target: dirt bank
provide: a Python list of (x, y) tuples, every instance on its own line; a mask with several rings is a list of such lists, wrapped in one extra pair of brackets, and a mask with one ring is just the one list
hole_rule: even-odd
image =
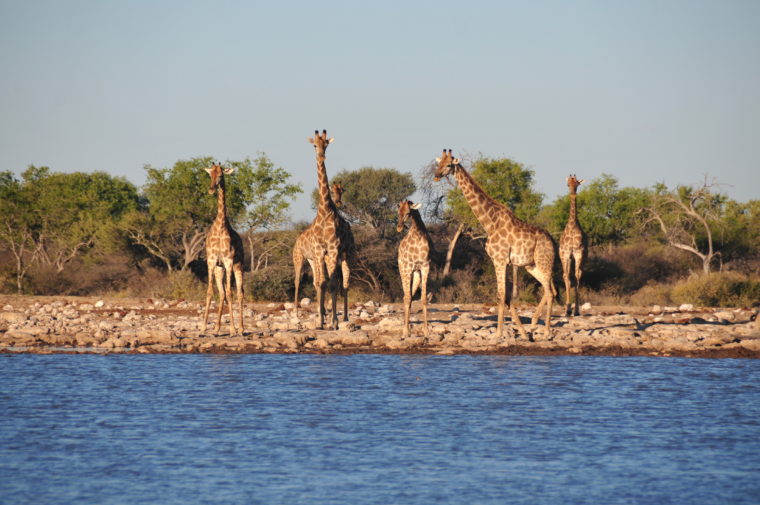
[[(244, 335), (231, 335), (225, 317), (220, 335), (213, 335), (213, 324), (204, 334), (199, 331), (203, 306), (195, 302), (165, 300), (82, 297), (36, 297), (0, 296), (0, 352), (190, 353), (393, 353), (456, 354), (664, 356), (760, 358), (760, 323), (757, 310), (682, 307), (589, 307), (578, 317), (567, 318), (554, 311), (551, 339), (545, 339), (541, 325), (534, 335), (535, 342), (517, 338), (509, 319), (505, 338), (496, 336), (496, 318), (492, 306), (436, 304), (430, 306), (430, 333), (424, 336), (421, 321), (414, 322), (411, 337), (401, 338), (402, 306), (395, 304), (354, 304), (350, 311), (350, 321), (335, 331), (315, 329), (315, 304), (306, 302), (296, 318), (293, 304), (245, 304), (245, 329)], [(520, 307), (520, 315), (527, 326), (534, 307)], [(416, 319), (421, 320), (422, 314), (414, 304)]]

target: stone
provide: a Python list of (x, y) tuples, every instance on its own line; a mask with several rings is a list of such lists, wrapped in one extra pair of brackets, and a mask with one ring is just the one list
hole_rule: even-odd
[(587, 303), (582, 304), (580, 308), (582, 310), (587, 311), (591, 309), (592, 308), (592, 304), (589, 302), (585, 302)]
[(10, 324), (17, 323), (22, 323), (28, 319), (27, 315), (21, 312), (9, 311), (0, 312), (0, 320)]
[(286, 302), (284, 305), (285, 310), (292, 310), (295, 308), (295, 304), (291, 302)]
[(685, 304), (681, 304), (678, 308), (679, 311), (684, 312), (689, 312), (694, 310), (694, 308), (693, 304), (683, 303)]
[(98, 300), (94, 305), (95, 308), (102, 308), (105, 304), (106, 303), (102, 300)]
[(301, 307), (304, 308), (309, 307), (312, 302), (311, 298), (305, 297), (301, 299), (300, 304)]
[(659, 305), (654, 305), (651, 310), (651, 312), (656, 314), (662, 312), (662, 307)]

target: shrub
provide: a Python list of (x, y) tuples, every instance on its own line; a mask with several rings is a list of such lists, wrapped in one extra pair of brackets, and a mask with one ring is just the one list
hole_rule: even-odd
[(644, 307), (654, 305), (668, 305), (673, 303), (671, 296), (672, 296), (672, 285), (655, 282), (649, 282), (630, 297), (630, 304), (632, 305)]
[(672, 289), (672, 298), (675, 303), (690, 303), (703, 306), (736, 307), (743, 307), (760, 305), (760, 280), (734, 272), (718, 272), (705, 275), (693, 275), (677, 283)]

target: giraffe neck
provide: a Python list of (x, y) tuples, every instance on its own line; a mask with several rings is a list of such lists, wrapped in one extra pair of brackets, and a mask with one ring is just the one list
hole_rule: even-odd
[[(514, 217), (513, 212), (505, 206), (499, 204), (484, 191), (471, 176), (461, 165), (457, 165), (455, 169), (455, 177), (460, 188), (472, 211), (486, 231), (490, 235), (495, 231), (498, 225), (495, 219), (498, 214), (503, 214), (510, 218)], [(499, 209), (500, 213), (490, 213), (488, 209), (494, 207)]]
[(329, 182), (327, 176), (324, 158), (317, 158), (317, 166), (319, 190), (319, 195), (318, 214), (334, 213), (334, 209), (335, 207), (330, 194)]
[(422, 219), (418, 210), (412, 209), (410, 212), (410, 216), (412, 220), (412, 223), (410, 227), (410, 232), (415, 232), (424, 236), (427, 236), (428, 234), (426, 227)]
[(568, 220), (568, 224), (577, 224), (577, 215), (576, 200), (577, 194), (570, 194), (570, 211)]
[(224, 181), (222, 180), (219, 184), (217, 188), (217, 212), (216, 221), (220, 221), (223, 222), (227, 220), (226, 204), (225, 200), (225, 196)]

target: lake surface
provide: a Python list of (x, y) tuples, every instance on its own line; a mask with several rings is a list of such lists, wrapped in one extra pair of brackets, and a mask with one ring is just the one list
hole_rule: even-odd
[(760, 360), (711, 360), (664, 358), (346, 355), (0, 355), (0, 504), (242, 503), (283, 504), (317, 503), (332, 504), (564, 504), (665, 504), (760, 503)]

